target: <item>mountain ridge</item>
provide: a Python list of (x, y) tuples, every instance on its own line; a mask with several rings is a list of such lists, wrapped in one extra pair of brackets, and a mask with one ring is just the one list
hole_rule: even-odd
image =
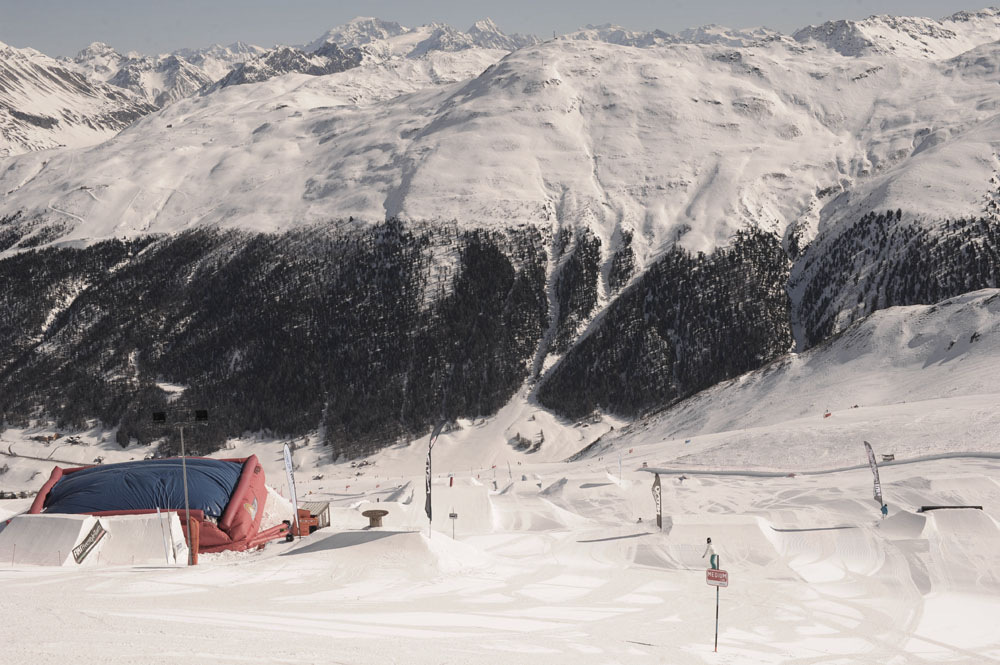
[(129, 91), (97, 81), (91, 81), (78, 72), (33, 49), (17, 49), (0, 43), (0, 156), (60, 147), (68, 144), (85, 145), (97, 143), (110, 138), (139, 118), (153, 111), (154, 107)]
[(792, 38), (801, 42), (815, 41), (847, 57), (876, 54), (892, 54), (898, 56), (928, 59), (942, 59), (956, 56), (984, 43), (996, 41), (1000, 36), (1000, 9), (991, 7), (975, 12), (962, 11), (939, 20), (917, 17), (898, 17), (887, 15), (874, 15), (860, 21), (846, 20), (829, 21), (818, 26), (809, 26), (793, 33)]

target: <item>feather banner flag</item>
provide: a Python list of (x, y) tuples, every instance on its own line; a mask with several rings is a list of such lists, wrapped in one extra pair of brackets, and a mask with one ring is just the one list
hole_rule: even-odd
[(874, 500), (878, 502), (881, 507), (884, 504), (878, 470), (874, 453), (869, 443), (866, 440), (864, 443), (868, 457), (871, 470), (874, 476)]
[(294, 479), (293, 466), (291, 452), (288, 444), (286, 443), (283, 449), (284, 460), (288, 485), (293, 508), (294, 521), (296, 530), (301, 538), (301, 531), (299, 525), (299, 518), (297, 500), (297, 494)]
[(659, 474), (657, 472), (653, 483), (652, 490), (657, 512), (657, 526), (662, 529), (662, 516), (661, 493), (661, 483)]
[(445, 421), (441, 421), (435, 428), (430, 436), (426, 461), (426, 488), (425, 511), (429, 520), (432, 521), (431, 487), (432, 467), (432, 448), (445, 424)]

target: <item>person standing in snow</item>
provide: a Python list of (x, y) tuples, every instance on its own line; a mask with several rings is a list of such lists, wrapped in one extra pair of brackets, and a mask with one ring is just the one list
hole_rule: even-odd
[(887, 506), (887, 504), (883, 503), (881, 507), (881, 509), (882, 519), (884, 519), (887, 515), (888, 511)]
[(713, 569), (718, 569), (719, 560), (717, 555), (712, 544), (712, 540), (709, 536), (707, 539), (707, 546), (702, 558), (709, 556), (710, 567)]

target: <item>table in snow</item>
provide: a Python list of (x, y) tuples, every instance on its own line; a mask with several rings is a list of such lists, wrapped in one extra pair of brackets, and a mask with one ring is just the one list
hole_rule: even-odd
[(382, 527), (382, 518), (388, 514), (388, 510), (378, 509), (370, 509), (362, 512), (362, 515), (370, 519), (369, 527)]

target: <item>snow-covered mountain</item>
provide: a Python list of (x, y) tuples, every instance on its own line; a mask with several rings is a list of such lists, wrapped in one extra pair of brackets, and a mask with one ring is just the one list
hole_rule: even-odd
[[(73, 58), (58, 58), (59, 66), (82, 75), (94, 85), (107, 84), (130, 91), (149, 104), (144, 113), (155, 107), (161, 108), (201, 90), (216, 90), (230, 85), (264, 81), (274, 77), (295, 73), (319, 76), (342, 72), (365, 63), (366, 69), (346, 85), (354, 90), (346, 95), (358, 103), (387, 99), (425, 87), (465, 80), (481, 72), (510, 51), (538, 41), (535, 37), (505, 34), (489, 19), (478, 21), (465, 33), (443, 24), (430, 24), (411, 29), (377, 19), (359, 18), (332, 30), (305, 47), (277, 46), (269, 50), (239, 41), (225, 47), (217, 45), (202, 49), (181, 49), (166, 55), (123, 54), (106, 44), (94, 42)], [(44, 136), (43, 125), (33, 130), (34, 139), (8, 154), (58, 145), (81, 146), (95, 141)], [(12, 105), (15, 111), (31, 114)], [(76, 113), (71, 104), (67, 110)]]
[(203, 71), (178, 57), (172, 55), (154, 60), (150, 58), (130, 58), (122, 64), (117, 73), (108, 82), (144, 95), (156, 106), (163, 107), (179, 99), (189, 96), (212, 81)]
[(335, 43), (344, 48), (357, 47), (369, 47), (365, 50), (372, 54), (413, 58), (421, 57), (432, 51), (454, 52), (477, 48), (508, 52), (540, 42), (537, 37), (528, 35), (506, 34), (489, 18), (477, 21), (467, 31), (463, 32), (445, 24), (433, 23), (411, 28), (369, 17), (358, 17), (344, 25), (332, 29), (303, 49), (308, 52), (316, 51), (326, 44)]
[[(869, 210), (904, 208), (909, 214), (937, 218), (982, 213), (1000, 137), (991, 105), (1000, 74), (970, 64), (994, 56), (990, 46), (961, 60), (938, 62), (874, 55), (846, 60), (827, 48), (802, 52), (798, 44), (779, 40), (748, 48), (682, 44), (639, 49), (592, 41), (556, 40), (518, 50), (470, 81), (426, 89), (373, 106), (356, 101), (370, 90), (401, 78), (390, 68), (379, 66), (320, 77), (283, 77), (179, 102), (137, 124), (107, 144), (42, 160), (28, 156), (9, 165), (0, 178), (5, 211), (21, 211), (25, 218), (59, 219), (74, 228), (64, 239), (100, 238), (111, 232), (169, 232), (192, 223), (272, 229), (339, 216), (375, 221), (391, 216), (414, 220), (471, 219), (489, 226), (522, 222), (589, 226), (603, 240), (608, 259), (619, 230), (633, 232), (641, 266), (677, 239), (690, 250), (709, 251), (749, 224), (782, 234), (794, 223), (808, 242), (816, 233)], [(226, 167), (246, 163), (255, 169)]]
[[(712, 26), (675, 38), (604, 31), (505, 50), (470, 46), (462, 34), (436, 25), (412, 30), (365, 18), (335, 31), (312, 52), (284, 46), (253, 58), (229, 75), (244, 85), (220, 85), (149, 114), (100, 146), (10, 158), (0, 173), (0, 267), (24, 297), (2, 306), (25, 315), (5, 333), (10, 352), (0, 387), (28, 396), (9, 409), (66, 408), (46, 381), (62, 358), (82, 358), (64, 368), (66, 380), (103, 373), (116, 377), (92, 404), (61, 415), (77, 422), (87, 407), (119, 418), (133, 388), (197, 363), (191, 335), (210, 357), (228, 359), (194, 375), (168, 376), (229, 404), (224, 427), (286, 427), (301, 432), (322, 416), (329, 434), (354, 453), (425, 428), (445, 385), (457, 385), (450, 407), (455, 417), (491, 413), (527, 381), (539, 403), (568, 418), (585, 418), (600, 410), (631, 418), (762, 365), (794, 348), (807, 349), (885, 307), (934, 302), (1000, 283), (1000, 99), (997, 43), (983, 40), (989, 11), (944, 21), (969, 50), (950, 58), (903, 57), (885, 50), (848, 56), (815, 40), (799, 41), (762, 30), (739, 33)], [(31, 269), (32, 284), (19, 282), (35, 247), (81, 247), (64, 269)], [(126, 302), (144, 302), (165, 288), (181, 294), (138, 330)], [(268, 335), (289, 319), (287, 371), (274, 378)], [(315, 387), (349, 386), (374, 418), (358, 422), (359, 403), (324, 402)], [(264, 415), (248, 412), (274, 379), (287, 402)], [(372, 340), (381, 357), (328, 355), (355, 338)], [(232, 289), (249, 281), (260, 286), (233, 298)], [(482, 325), (501, 335), (484, 339)]]
[[(194, 64), (178, 53), (159, 56), (151, 56), (132, 53), (125, 56), (104, 43), (96, 42), (91, 44), (70, 61), (86, 73), (89, 78), (99, 80), (131, 91), (157, 107), (163, 107), (179, 99), (191, 95), (217, 79), (200, 66)], [(228, 72), (228, 67), (220, 76)]]
[(95, 144), (108, 139), (140, 117), (152, 111), (154, 107), (129, 91), (88, 78), (75, 69), (32, 49), (19, 49), (0, 43), (0, 157), (68, 145), (78, 146)]
[(829, 21), (819, 26), (809, 26), (794, 33), (793, 38), (801, 42), (815, 42), (850, 57), (874, 54), (888, 54), (900, 57), (932, 59), (943, 59), (956, 56), (978, 46), (1000, 39), (1000, 9), (990, 8), (974, 12), (963, 11), (940, 20), (918, 17), (897, 17), (885, 15), (872, 16), (860, 21), (844, 20)]
[(313, 52), (307, 53), (295, 48), (286, 46), (276, 47), (235, 66), (229, 73), (208, 89), (206, 93), (230, 86), (261, 82), (287, 74), (305, 74), (311, 76), (324, 76), (341, 72), (361, 65), (362, 53), (357, 49), (352, 48), (345, 52), (336, 44), (330, 43)]
[(278, 46), (253, 56), (238, 64), (209, 91), (237, 84), (262, 82), (277, 76), (295, 73), (319, 76), (343, 72), (366, 64), (364, 72), (354, 79), (364, 86), (363, 79), (385, 80), (385, 72), (397, 72), (398, 84), (383, 94), (360, 94), (354, 99), (387, 98), (427, 86), (464, 80), (477, 74), (510, 51), (538, 42), (537, 38), (518, 35), (506, 35), (489, 19), (478, 21), (465, 33), (444, 24), (433, 23), (410, 29), (398, 24), (360, 16), (346, 24), (333, 29), (304, 47)]
[(503, 33), (497, 25), (491, 19), (487, 18), (475, 22), (466, 32), (472, 44), (477, 47), (504, 50), (514, 50), (540, 42), (534, 35), (509, 34)]
[(356, 48), (376, 42), (385, 42), (399, 36), (413, 32), (411, 29), (402, 26), (397, 22), (385, 21), (371, 17), (357, 17), (343, 25), (330, 29), (320, 37), (301, 48), (308, 52), (312, 52), (331, 42), (339, 45), (343, 48)]
[(226, 46), (214, 45), (208, 48), (196, 49), (181, 49), (174, 51), (172, 55), (182, 58), (191, 64), (200, 68), (213, 81), (219, 80), (237, 65), (265, 52), (265, 48), (239, 41)]
[(788, 38), (780, 33), (764, 28), (736, 30), (716, 25), (708, 25), (697, 28), (687, 29), (671, 34), (660, 30), (646, 31), (635, 31), (611, 24), (598, 25), (588, 25), (583, 29), (567, 34), (566, 38), (581, 40), (597, 41), (627, 46), (642, 47), (660, 46), (671, 44), (717, 44), (738, 47), (746, 47), (758, 45), (764, 42)]
[(111, 46), (102, 42), (93, 42), (83, 49), (73, 58), (61, 58), (60, 61), (66, 63), (74, 63), (85, 72), (88, 77), (106, 82), (115, 76), (122, 64), (129, 57), (120, 53)]
[[(90, 103), (71, 146), (105, 130), (104, 143), (0, 158), (0, 523), (6, 614), (5, 653), (38, 655), (37, 616), (51, 616), (65, 634), (42, 650), (60, 661), (107, 661), (108, 641), (92, 638), (94, 625), (116, 626), (133, 662), (174, 662), (186, 643), (226, 659), (317, 661), (334, 640), (353, 663), (382, 663), (374, 634), (414, 662), (705, 662), (714, 612), (702, 576), (708, 538), (729, 573), (717, 650), (740, 662), (816, 663), (824, 653), (859, 662), (990, 661), (1000, 653), (994, 618), (1000, 610), (1000, 462), (997, 458), (1000, 336), (1000, 44), (989, 36), (990, 10), (929, 24), (916, 20), (867, 22), (867, 45), (711, 27), (680, 36), (601, 29), (519, 48), (468, 46), (467, 32), (357, 21), (310, 50), (289, 48), (251, 54), (240, 85), (217, 86), (154, 111), (129, 92), (54, 66), (35, 51), (0, 52), (0, 131), (34, 150)], [(85, 563), (101, 570), (53, 570), (83, 533), (18, 535), (22, 516), (50, 469), (176, 454), (176, 433), (151, 423), (151, 412), (207, 407), (211, 421), (183, 432), (188, 454), (257, 458), (272, 487), (284, 482), (283, 443), (292, 451), (300, 497), (329, 503), (330, 529), (261, 550), (203, 556), (197, 568), (162, 568), (157, 547), (134, 543), (132, 566), (110, 566), (98, 548)], [(117, 101), (146, 114), (113, 137), (98, 116)], [(862, 440), (879, 454), (887, 516), (880, 520)], [(428, 433), (444, 419), (426, 486), (434, 520), (422, 509)], [(291, 504), (271, 490), (261, 512), (268, 525), (290, 517)], [(179, 588), (200, 592), (197, 616), (175, 599)], [(385, 529), (365, 527), (370, 507), (387, 511)], [(116, 65), (113, 52), (94, 48), (94, 69)], [(348, 69), (327, 71), (331, 54), (357, 57)], [(86, 614), (60, 600), (73, 594), (89, 598)]]

